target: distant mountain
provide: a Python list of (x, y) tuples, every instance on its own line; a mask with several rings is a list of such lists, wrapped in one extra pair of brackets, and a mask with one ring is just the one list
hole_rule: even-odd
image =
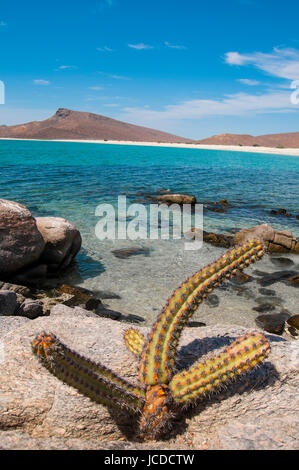
[(299, 148), (299, 132), (294, 132), (292, 133), (288, 133), (274, 134), (255, 136), (250, 135), (234, 134), (225, 134), (217, 135), (204, 139), (195, 142), (199, 144), (214, 145), (232, 145), (257, 146), (270, 147)]
[(149, 128), (134, 125), (112, 119), (104, 116), (86, 112), (73, 111), (68, 109), (59, 108), (53, 116), (43, 121), (36, 121), (14, 126), (0, 126), (0, 137), (27, 139), (38, 139), (53, 140), (58, 139), (105, 140), (116, 140), (135, 141), (158, 142), (173, 143), (192, 142), (192, 140)]

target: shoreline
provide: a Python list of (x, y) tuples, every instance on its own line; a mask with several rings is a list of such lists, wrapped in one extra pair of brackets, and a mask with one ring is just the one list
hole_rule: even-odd
[(69, 139), (29, 139), (7, 138), (0, 138), (0, 140), (25, 141), (50, 142), (60, 142), (83, 143), (105, 144), (112, 145), (122, 145), (145, 146), (177, 148), (186, 148), (197, 149), (214, 150), (233, 151), (250, 153), (271, 154), (289, 156), (299, 156), (299, 148), (287, 148), (279, 149), (281, 148), (263, 147), (244, 146), (224, 145), (209, 145), (197, 144), (175, 143), (144, 142), (135, 141), (111, 140), (91, 140)]

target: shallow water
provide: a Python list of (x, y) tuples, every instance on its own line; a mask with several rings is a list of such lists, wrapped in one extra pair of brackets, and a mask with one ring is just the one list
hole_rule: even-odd
[[(226, 198), (231, 205), (226, 214), (204, 211), (204, 230), (229, 233), (234, 230), (267, 222), (276, 229), (288, 229), (299, 237), (299, 221), (293, 216), (299, 213), (299, 158), (285, 156), (223, 151), (78, 143), (13, 141), (0, 141), (0, 197), (24, 203), (35, 216), (58, 216), (66, 218), (78, 227), (83, 237), (83, 249), (79, 256), (79, 274), (74, 274), (67, 280), (100, 291), (107, 290), (119, 295), (122, 299), (105, 299), (107, 306), (126, 314), (132, 313), (144, 317), (150, 324), (174, 288), (187, 277), (222, 254), (225, 250), (206, 245), (198, 252), (186, 252), (182, 241), (99, 241), (95, 235), (95, 226), (99, 219), (95, 215), (96, 206), (102, 202), (116, 204), (118, 195), (126, 195), (128, 203), (143, 201), (143, 194), (154, 193), (164, 187), (172, 191), (196, 195), (198, 201), (206, 203)], [(220, 290), (217, 294), (220, 300), (219, 307), (214, 308), (202, 305), (201, 310), (205, 323), (217, 321), (244, 324), (257, 314), (251, 311), (252, 304), (231, 291)], [(141, 254), (125, 259), (115, 258), (111, 249), (136, 246), (152, 248), (148, 257)], [(276, 282), (275, 287), (285, 298), (284, 306), (295, 311), (299, 290)], [(293, 217), (272, 216), (270, 210), (285, 207)], [(257, 269), (273, 271), (277, 270), (268, 259), (257, 264)], [(251, 289), (255, 295), (259, 295), (254, 280)]]

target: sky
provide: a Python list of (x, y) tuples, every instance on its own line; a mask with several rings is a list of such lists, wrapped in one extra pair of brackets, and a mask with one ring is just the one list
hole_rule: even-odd
[(292, 0), (277, 1), (269, 0), (183, 0), (69, 0), (45, 2), (37, 1), (2, 0), (0, 7), (0, 80), (5, 86), (5, 103), (0, 105), (0, 125), (9, 125), (49, 118), (60, 107), (100, 114), (124, 121), (165, 131), (181, 136), (199, 139), (217, 134), (232, 133), (258, 135), (262, 134), (299, 131), (299, 2)]

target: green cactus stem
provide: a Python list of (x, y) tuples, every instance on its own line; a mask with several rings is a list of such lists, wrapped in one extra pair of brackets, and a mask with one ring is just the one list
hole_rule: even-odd
[(196, 400), (202, 396), (219, 388), (223, 385), (227, 384), (230, 380), (254, 367), (269, 355), (270, 349), (269, 341), (260, 333), (249, 333), (236, 340), (222, 352), (218, 355), (206, 360), (205, 362), (199, 363), (187, 370), (175, 375), (170, 382), (169, 387), (176, 403), (188, 403)]
[(265, 251), (262, 243), (258, 240), (252, 240), (239, 247), (234, 248), (226, 253), (214, 263), (204, 268), (189, 278), (175, 291), (162, 311), (153, 327), (146, 343), (142, 351), (139, 372), (139, 378), (140, 382), (148, 385), (163, 384), (168, 384), (172, 377), (176, 351), (178, 343), (182, 330), (201, 302), (214, 288), (218, 286), (225, 280), (235, 274), (237, 269), (242, 269), (262, 257)]
[(133, 328), (131, 328), (124, 331), (124, 341), (127, 348), (130, 351), (136, 356), (140, 356), (144, 346), (145, 340), (144, 336), (137, 330)]
[(125, 408), (129, 411), (138, 413), (143, 409), (145, 402), (145, 391), (141, 388), (130, 384), (100, 363), (95, 363), (73, 351), (58, 340), (54, 334), (43, 333), (33, 340), (32, 345), (33, 352), (38, 356), (42, 363), (47, 369), (64, 382), (74, 387), (94, 401), (109, 406), (121, 408)]
[(124, 336), (125, 345), (136, 356), (140, 356), (139, 371), (140, 386), (132, 385), (101, 364), (93, 362), (65, 346), (54, 334), (44, 332), (32, 341), (32, 349), (44, 366), (58, 378), (75, 388), (94, 401), (110, 407), (124, 408), (131, 413), (141, 413), (139, 426), (140, 436), (146, 439), (153, 439), (168, 428), (173, 414), (181, 407), (188, 406), (207, 394), (217, 390), (221, 386), (228, 385), (230, 381), (261, 363), (268, 355), (270, 351), (269, 341), (260, 333), (249, 333), (239, 338), (219, 354), (174, 375), (174, 362), (179, 339), (183, 328), (204, 298), (216, 287), (235, 273), (237, 269), (242, 269), (263, 256), (265, 250), (260, 240), (253, 240), (229, 251), (213, 264), (204, 268), (192, 276), (176, 290), (159, 316), (146, 341), (139, 331), (132, 328), (125, 331)]

